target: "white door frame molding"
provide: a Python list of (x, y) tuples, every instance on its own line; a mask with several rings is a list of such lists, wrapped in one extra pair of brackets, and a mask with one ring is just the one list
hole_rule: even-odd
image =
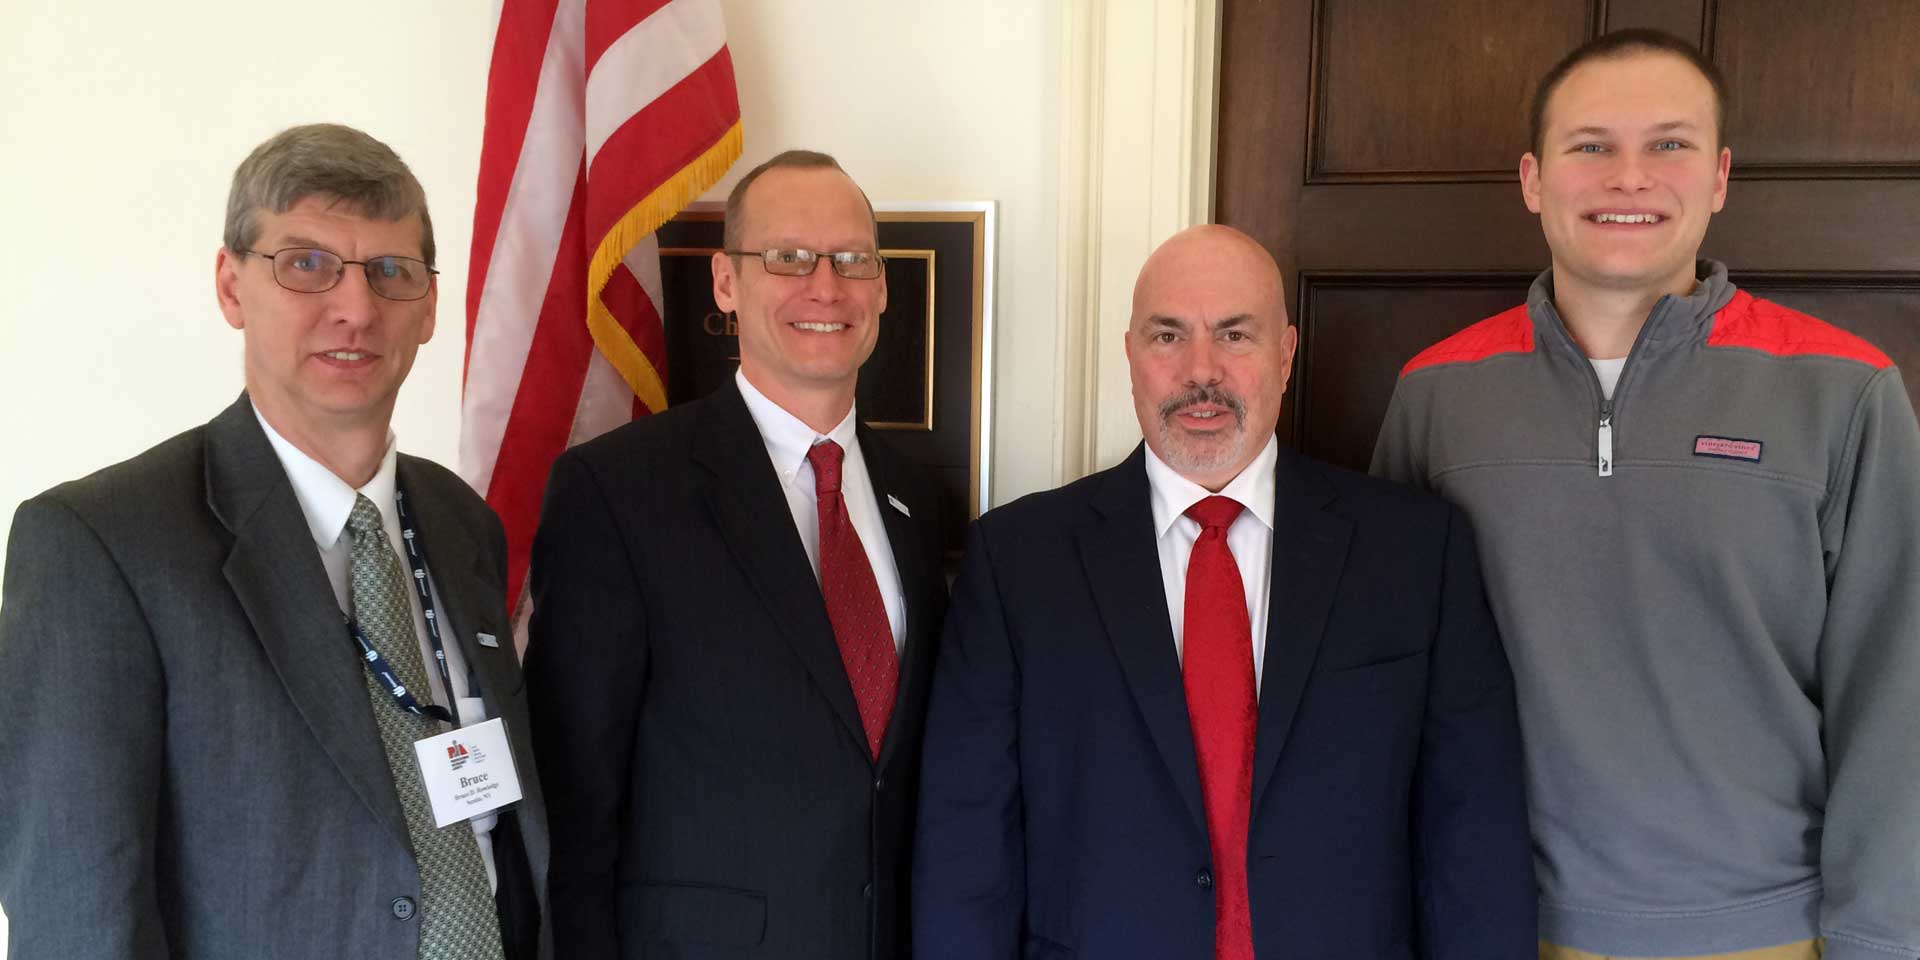
[(1181, 228), (1212, 220), (1220, 18), (1220, 0), (1063, 0), (1059, 274), (1060, 388), (1056, 402), (1060, 457), (1056, 478), (1062, 483), (1119, 461), (1140, 439), (1121, 340), (1129, 320), (1133, 282), (1141, 263), (1156, 245)]

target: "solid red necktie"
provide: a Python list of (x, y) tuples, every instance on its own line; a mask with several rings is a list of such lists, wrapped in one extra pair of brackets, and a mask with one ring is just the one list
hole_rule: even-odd
[(1254, 743), (1257, 713), (1249, 621), (1242, 578), (1226, 539), (1228, 529), (1244, 507), (1228, 497), (1210, 496), (1185, 511), (1202, 527), (1191, 551), (1185, 587), (1182, 658), (1184, 686), (1199, 770), (1213, 864), (1212, 875), (1216, 907), (1215, 960), (1253, 960), (1247, 874), (1247, 856)]
[(877, 760), (894, 702), (899, 666), (891, 627), (866, 551), (850, 519), (841, 490), (842, 448), (828, 439), (811, 447), (806, 455), (814, 470), (818, 513), (820, 581), (824, 602), (872, 755)]

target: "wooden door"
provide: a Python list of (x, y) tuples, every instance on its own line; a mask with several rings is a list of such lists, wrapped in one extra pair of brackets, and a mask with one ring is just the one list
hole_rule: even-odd
[(1734, 166), (1728, 202), (1711, 223), (1702, 255), (1725, 261), (1738, 285), (1862, 334), (1895, 358), (1920, 405), (1920, 5), (1912, 0), (1240, 0), (1223, 0), (1216, 218), (1263, 241), (1281, 262), (1302, 340), (1281, 438), (1313, 456), (1364, 469), (1400, 366), (1419, 349), (1472, 322), (1522, 301), (1528, 282), (1550, 260), (1537, 218), (1526, 211), (1517, 184), (1518, 159), (1527, 148), (1527, 108), (1536, 79), (1566, 52), (1599, 32), (1653, 26), (1698, 42), (1724, 73), (1730, 88), (1728, 131)]

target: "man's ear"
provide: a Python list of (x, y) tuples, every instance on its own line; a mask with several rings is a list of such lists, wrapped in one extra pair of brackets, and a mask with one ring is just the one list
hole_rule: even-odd
[(1727, 197), (1731, 163), (1731, 152), (1729, 147), (1722, 147), (1718, 158), (1716, 186), (1712, 206), (1712, 212), (1718, 212), (1722, 210)]
[(238, 296), (239, 269), (244, 258), (229, 251), (223, 246), (217, 251), (215, 277), (217, 302), (227, 323), (236, 330), (243, 330), (245, 326), (244, 311)]
[(1290, 382), (1291, 375), (1293, 371), (1299, 336), (1298, 327), (1292, 324), (1288, 324), (1281, 338), (1281, 391), (1283, 395)]
[(425, 318), (419, 341), (422, 346), (431, 340), (435, 330), (437, 319), (437, 277), (429, 275), (429, 290), (425, 300)]
[(734, 268), (733, 258), (724, 252), (717, 252), (712, 255), (711, 266), (713, 299), (721, 311), (731, 313), (737, 310), (737, 295), (736, 286), (738, 278)]
[(1522, 155), (1519, 166), (1519, 178), (1524, 201), (1531, 212), (1538, 215), (1541, 211), (1540, 196), (1541, 192), (1539, 160), (1531, 151)]

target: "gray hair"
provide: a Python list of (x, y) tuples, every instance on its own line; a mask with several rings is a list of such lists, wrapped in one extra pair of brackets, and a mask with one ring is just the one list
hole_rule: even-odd
[[(791, 149), (778, 154), (755, 167), (737, 182), (730, 192), (725, 204), (723, 232), (723, 245), (730, 250), (737, 250), (743, 242), (746, 194), (751, 185), (763, 174), (774, 169), (831, 169), (846, 173), (834, 157), (818, 151)], [(877, 221), (870, 201), (856, 183), (856, 186), (867, 206), (877, 245)]]
[(330, 198), (367, 217), (390, 222), (418, 213), (422, 231), (422, 259), (431, 267), (435, 262), (435, 245), (424, 190), (409, 168), (389, 146), (359, 130), (339, 124), (312, 124), (288, 128), (259, 145), (235, 170), (229, 195), (223, 241), (229, 251), (249, 250), (259, 238), (258, 212), (283, 213), (309, 196)]

